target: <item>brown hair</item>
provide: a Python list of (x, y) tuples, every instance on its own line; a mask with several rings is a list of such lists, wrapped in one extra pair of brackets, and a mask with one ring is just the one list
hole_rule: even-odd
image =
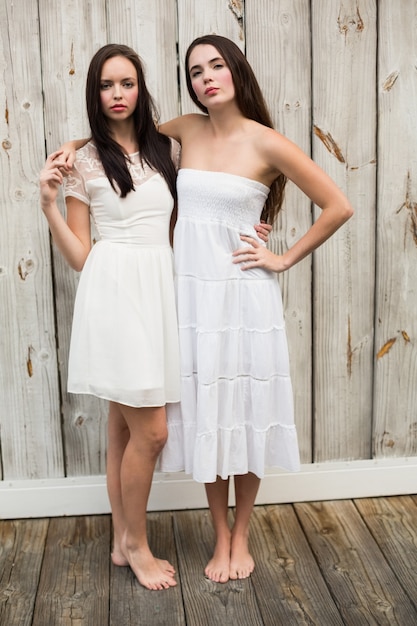
[[(227, 38), (217, 35), (210, 34), (195, 39), (188, 48), (185, 59), (186, 79), (188, 91), (193, 101), (206, 115), (209, 111), (198, 100), (192, 86), (189, 68), (189, 58), (192, 51), (197, 45), (211, 45), (218, 50), (230, 70), (234, 85), (236, 102), (242, 114), (246, 117), (273, 129), (273, 124), (263, 95), (253, 71), (245, 56), (237, 45)], [(276, 218), (282, 205), (286, 178), (282, 173), (273, 181), (261, 218), (272, 224)]]
[(159, 133), (155, 124), (157, 113), (155, 105), (146, 85), (142, 63), (137, 53), (130, 47), (118, 44), (108, 44), (99, 49), (92, 58), (87, 75), (86, 94), (87, 111), (93, 140), (96, 146), (105, 172), (113, 188), (117, 184), (121, 197), (125, 197), (129, 191), (135, 190), (133, 183), (126, 161), (127, 157), (119, 145), (112, 137), (107, 119), (102, 110), (100, 95), (101, 78), (103, 65), (108, 59), (118, 56), (123, 57), (131, 61), (137, 71), (138, 87), (138, 98), (133, 117), (141, 159), (161, 174), (165, 179), (174, 198), (176, 197), (176, 172), (171, 156), (171, 144), (169, 138)]

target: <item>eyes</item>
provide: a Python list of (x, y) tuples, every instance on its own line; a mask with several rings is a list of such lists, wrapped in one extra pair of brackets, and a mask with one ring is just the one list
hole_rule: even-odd
[[(193, 79), (201, 75), (202, 73), (202, 69), (198, 68), (194, 68), (190, 73), (191, 78)], [(220, 63), (220, 62), (213, 65), (212, 64), (212, 69), (217, 70), (217, 71), (222, 69), (226, 66), (225, 63)]]
[[(114, 83), (110, 81), (102, 81), (100, 84), (100, 90), (103, 91), (107, 90), (111, 88), (112, 88)], [(126, 89), (131, 89), (135, 87), (135, 83), (133, 81), (129, 80), (125, 80), (121, 82), (121, 86)]]

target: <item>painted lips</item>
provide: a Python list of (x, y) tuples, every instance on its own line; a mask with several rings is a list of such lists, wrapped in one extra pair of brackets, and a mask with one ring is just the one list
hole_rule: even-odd
[(205, 90), (205, 95), (210, 95), (218, 92), (218, 88), (212, 87), (209, 88)]

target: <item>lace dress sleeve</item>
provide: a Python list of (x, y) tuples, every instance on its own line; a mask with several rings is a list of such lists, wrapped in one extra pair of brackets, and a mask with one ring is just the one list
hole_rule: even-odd
[(178, 171), (180, 163), (181, 151), (181, 145), (175, 139), (171, 138), (170, 137), (171, 145), (171, 157), (173, 161), (176, 170)]
[(64, 189), (64, 197), (72, 196), (80, 200), (86, 204), (90, 206), (90, 200), (86, 189), (85, 180), (79, 168), (79, 164), (76, 160), (73, 166), (72, 170), (68, 175), (64, 177), (63, 185)]

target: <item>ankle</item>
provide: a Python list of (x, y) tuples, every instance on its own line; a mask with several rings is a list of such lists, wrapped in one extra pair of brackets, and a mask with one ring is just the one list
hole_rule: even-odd
[(216, 543), (226, 543), (230, 544), (232, 534), (231, 530), (227, 527), (224, 528), (216, 530)]
[(144, 537), (140, 537), (130, 534), (126, 531), (123, 538), (123, 544), (128, 552), (137, 552), (150, 551), (146, 536)]
[(247, 546), (249, 539), (249, 530), (247, 529), (233, 529), (231, 533), (231, 543), (234, 544), (246, 544)]

